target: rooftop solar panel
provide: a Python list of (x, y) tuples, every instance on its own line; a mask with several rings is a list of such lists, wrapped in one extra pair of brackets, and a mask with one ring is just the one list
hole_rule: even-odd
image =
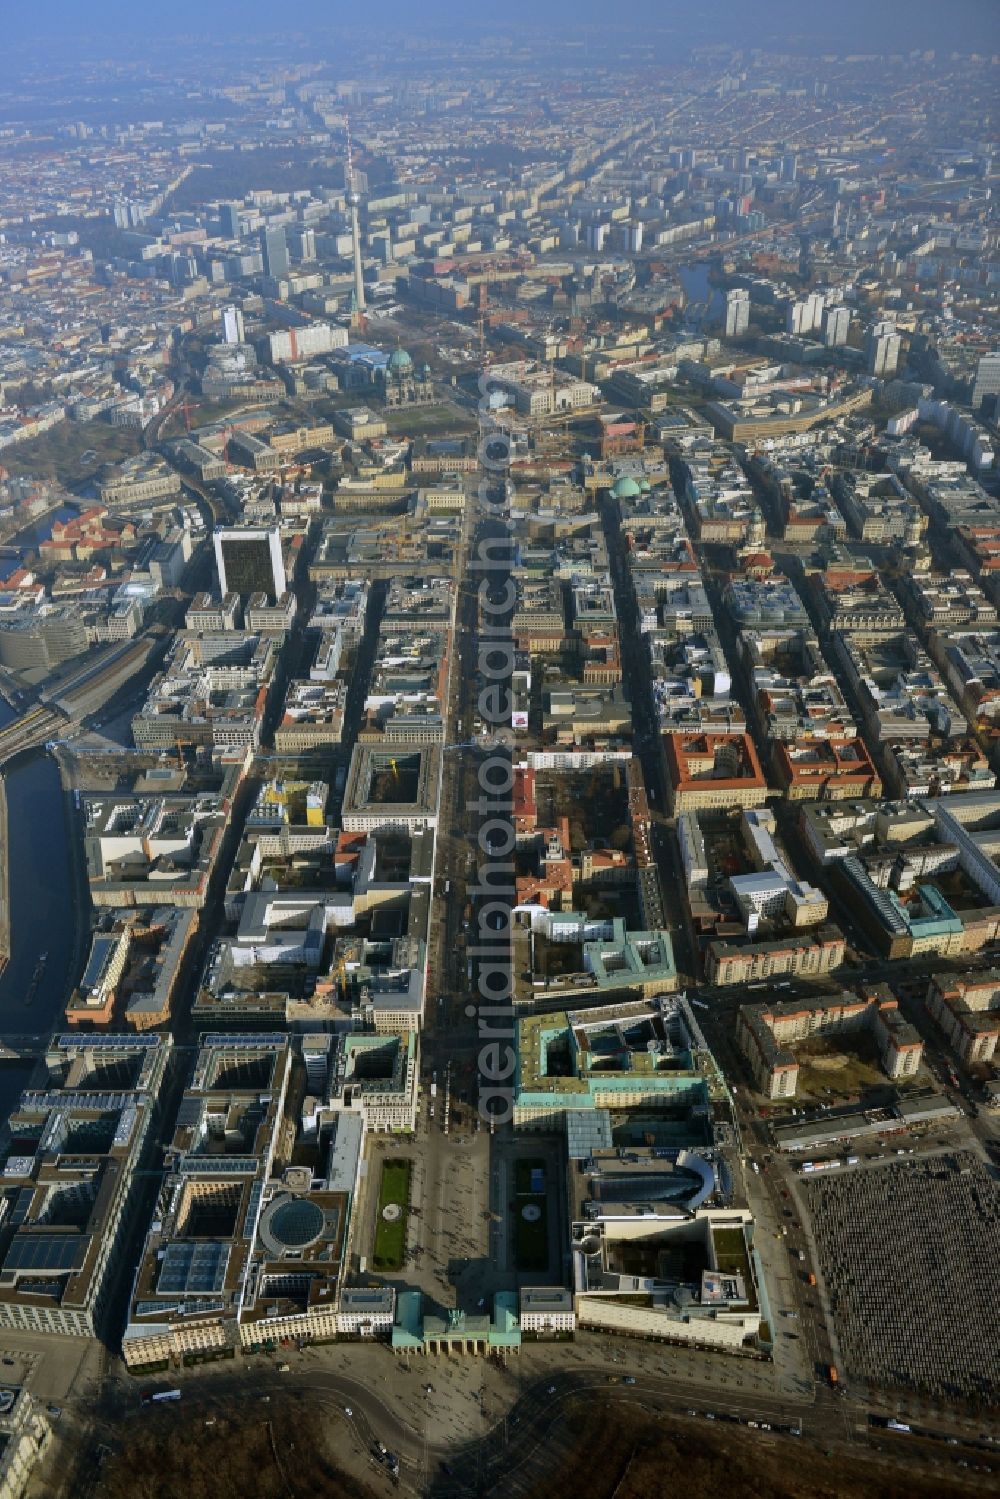
[(76, 1267), (84, 1259), (88, 1240), (79, 1234), (25, 1232), (15, 1234), (4, 1262), (4, 1272), (17, 1271), (33, 1271), (66, 1272)]

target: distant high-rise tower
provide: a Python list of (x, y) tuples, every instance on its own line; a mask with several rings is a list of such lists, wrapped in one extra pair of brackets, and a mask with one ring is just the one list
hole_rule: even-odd
[(261, 244), (264, 275), (269, 278), (276, 279), (287, 275), (290, 268), (290, 261), (284, 227), (279, 225), (261, 231)]
[(797, 181), (798, 161), (797, 155), (793, 152), (786, 152), (781, 159), (781, 180), (788, 182), (793, 182)]
[(865, 349), (868, 372), (874, 375), (891, 377), (895, 374), (898, 366), (901, 342), (895, 326), (890, 320), (882, 320), (869, 327), (866, 337)]
[(1000, 351), (982, 356), (979, 360), (971, 396), (971, 404), (974, 411), (978, 411), (985, 400), (1000, 395)]
[(740, 337), (747, 331), (750, 315), (750, 294), (745, 288), (733, 288), (726, 293), (725, 334), (727, 338)]
[(355, 310), (357, 314), (363, 314), (366, 306), (364, 291), (358, 210), (360, 202), (360, 196), (357, 190), (353, 168), (352, 147), (349, 120), (347, 126), (347, 157), (345, 177), (346, 197), (350, 212), (354, 275), (354, 288)]
[(288, 236), (290, 251), (301, 261), (314, 261), (316, 257), (316, 235), (314, 229), (303, 226), (292, 230)]
[(851, 316), (850, 309), (846, 306), (841, 304), (828, 307), (824, 314), (823, 325), (824, 341), (827, 347), (838, 347), (846, 345), (850, 329)]
[(222, 234), (231, 239), (238, 239), (240, 235), (239, 205), (235, 203), (222, 203), (220, 210), (220, 218)]
[(245, 340), (245, 334), (242, 310), (233, 304), (225, 308), (223, 315), (223, 329), (224, 341), (229, 345), (242, 344)]

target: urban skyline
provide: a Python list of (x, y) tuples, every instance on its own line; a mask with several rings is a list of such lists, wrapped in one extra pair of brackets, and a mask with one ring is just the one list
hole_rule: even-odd
[(0, 1486), (7, 1496), (313, 1495), (648, 1499), (674, 1488), (782, 1496), (938, 1498), (996, 1486), (1000, 1329), (994, 1286), (1000, 1216), (1000, 261), (996, 108), (1000, 37), (987, 5), (843, 5), (814, 16), (791, 4), (603, 9), (555, 4), (470, 17), (453, 4), (383, 8), (181, 4), (151, 18), (108, 0), (88, 10), (51, 3), (11, 19), (0, 119)]

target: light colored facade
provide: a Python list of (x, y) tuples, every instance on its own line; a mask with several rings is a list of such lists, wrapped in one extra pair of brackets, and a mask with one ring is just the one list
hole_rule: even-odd
[(954, 977), (939, 975), (930, 980), (924, 1006), (943, 1031), (949, 1042), (964, 1063), (987, 1063), (993, 1060), (1000, 1042), (1000, 974), (995, 971), (989, 973)]
[(704, 839), (698, 821), (697, 812), (691, 811), (680, 814), (676, 820), (676, 833), (687, 887), (692, 890), (704, 889), (708, 882), (709, 872)]
[(305, 753), (331, 745), (339, 744), (342, 736), (346, 686), (342, 680), (327, 681), (295, 680), (290, 681), (282, 716), (275, 731), (275, 747), (279, 754)]
[(272, 600), (278, 600), (288, 592), (279, 531), (276, 526), (267, 528), (239, 527), (218, 528), (213, 533), (213, 542), (220, 592), (224, 596), (231, 591), (246, 597), (264, 591)]
[(286, 590), (279, 598), (272, 602), (262, 593), (250, 595), (247, 607), (246, 621), (248, 629), (263, 636), (275, 636), (282, 637), (292, 629), (297, 608), (296, 597), (291, 591)]
[(522, 1333), (532, 1333), (537, 1335), (571, 1333), (576, 1329), (576, 1314), (572, 1294), (564, 1288), (521, 1288), (519, 1295), (519, 1319)]
[(418, 1090), (417, 1039), (413, 1030), (397, 1035), (355, 1033), (335, 1036), (332, 1043), (325, 1103), (322, 1109), (337, 1113), (348, 1109), (359, 1113), (364, 1120), (366, 1131), (373, 1133), (412, 1132), (416, 1126)]
[(846, 948), (845, 937), (835, 928), (824, 928), (813, 936), (796, 936), (764, 942), (753, 942), (738, 946), (719, 941), (711, 942), (708, 947), (705, 968), (707, 980), (720, 985), (742, 984), (775, 978), (794, 976), (822, 976), (843, 965)]
[(0, 1499), (21, 1499), (26, 1492), (35, 1466), (48, 1449), (52, 1436), (50, 1425), (27, 1388), (0, 1388)]
[(65, 1008), (67, 1024), (91, 1023), (106, 1024), (110, 1022), (118, 986), (126, 968), (130, 942), (130, 932), (126, 929), (114, 934), (96, 934), (93, 939), (90, 956), (79, 986)]
[(337, 1336), (366, 1340), (371, 1339), (388, 1339), (391, 1335), (395, 1315), (396, 1293), (392, 1287), (353, 1287), (342, 1290), (336, 1316)]
[(101, 484), (99, 491), (101, 503), (111, 508), (123, 508), (154, 500), (169, 498), (180, 493), (181, 481), (179, 476), (159, 460), (146, 463), (138, 462), (132, 465), (125, 465), (121, 473)]

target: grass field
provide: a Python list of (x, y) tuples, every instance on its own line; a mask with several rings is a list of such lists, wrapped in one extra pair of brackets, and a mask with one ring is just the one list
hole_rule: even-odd
[[(411, 1168), (410, 1160), (386, 1161), (383, 1165), (380, 1181), (372, 1268), (379, 1271), (395, 1271), (401, 1269), (404, 1262)], [(390, 1222), (383, 1217), (384, 1208), (391, 1204), (399, 1206), (402, 1210), (398, 1219)]]
[(472, 417), (448, 405), (441, 404), (427, 407), (406, 407), (386, 410), (385, 415), (389, 436), (414, 435), (431, 436), (441, 434), (453, 435), (470, 433), (476, 430), (476, 424)]
[(104, 465), (117, 463), (142, 451), (141, 434), (136, 429), (114, 427), (103, 421), (78, 423), (67, 420), (35, 438), (4, 450), (3, 465), (12, 475), (22, 475), (57, 481), (71, 491), (94, 476)]

